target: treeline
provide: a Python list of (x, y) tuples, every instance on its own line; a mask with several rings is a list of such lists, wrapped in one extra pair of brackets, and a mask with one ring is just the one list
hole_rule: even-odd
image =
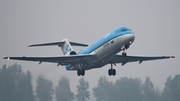
[(91, 92), (90, 93), (89, 83), (82, 78), (79, 79), (79, 84), (75, 87), (77, 87), (77, 91), (76, 92), (72, 92), (70, 86), (70, 81), (69, 79), (65, 77), (61, 77), (58, 83), (54, 88), (51, 80), (49, 80), (43, 76), (39, 76), (36, 81), (37, 83), (36, 89), (37, 90), (33, 91), (32, 80), (32, 76), (30, 71), (25, 72), (20, 68), (23, 68), (19, 65), (15, 64), (13, 65), (8, 67), (7, 68), (5, 64), (1, 69), (0, 67), (0, 101), (87, 101), (92, 99), (90, 99), (93, 95), (96, 100), (97, 101), (180, 101), (180, 74), (175, 76), (174, 78), (168, 77), (165, 83), (165, 87), (161, 90), (153, 84), (153, 83), (150, 78), (151, 77), (146, 77), (145, 81), (143, 83), (141, 79), (137, 78), (133, 78), (123, 77), (118, 79), (114, 82), (110, 81), (104, 76), (100, 77), (98, 81), (98, 83), (96, 87), (92, 88)]

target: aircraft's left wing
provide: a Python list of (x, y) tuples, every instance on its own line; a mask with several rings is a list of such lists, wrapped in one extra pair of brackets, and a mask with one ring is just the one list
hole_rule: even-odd
[(14, 60), (18, 60), (31, 61), (36, 61), (40, 63), (43, 62), (48, 62), (57, 63), (59, 65), (63, 65), (74, 64), (80, 62), (84, 62), (86, 61), (93, 56), (95, 55), (88, 54), (84, 54), (82, 55), (71, 55), (67, 56), (53, 57), (5, 57), (2, 59), (6, 59), (10, 60), (10, 59)]
[(117, 55), (113, 57), (111, 61), (111, 63), (122, 63), (122, 65), (124, 65), (129, 62), (134, 62), (139, 61), (137, 62), (142, 63), (144, 61), (154, 60), (165, 59), (171, 59), (176, 57), (174, 56), (162, 56), (152, 57), (138, 56), (127, 56)]

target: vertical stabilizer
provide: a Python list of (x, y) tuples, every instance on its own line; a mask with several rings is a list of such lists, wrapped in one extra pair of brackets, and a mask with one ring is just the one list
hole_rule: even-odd
[(67, 40), (69, 39), (64, 38), (66, 39), (61, 40), (65, 43), (60, 46), (58, 46), (62, 48), (63, 55), (64, 54), (65, 55), (70, 52), (74, 50), (73, 49), (69, 41)]

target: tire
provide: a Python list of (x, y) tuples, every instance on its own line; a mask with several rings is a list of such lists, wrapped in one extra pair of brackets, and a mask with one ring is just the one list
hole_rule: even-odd
[(116, 74), (116, 70), (114, 68), (112, 71), (113, 76), (117, 75)]
[(112, 74), (112, 72), (110, 68), (108, 71), (109, 76), (113, 75)]
[(127, 56), (127, 53), (122, 53), (122, 56)]
[(81, 72), (79, 68), (77, 71), (77, 75), (80, 76), (81, 74)]
[(85, 74), (85, 70), (83, 68), (81, 71), (81, 75), (84, 76)]

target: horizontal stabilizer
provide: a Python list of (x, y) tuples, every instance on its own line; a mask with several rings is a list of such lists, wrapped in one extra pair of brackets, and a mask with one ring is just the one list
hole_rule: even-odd
[[(49, 46), (56, 45), (61, 46), (66, 42), (63, 41), (61, 42), (55, 42), (51, 43), (37, 44), (29, 45), (28, 47), (41, 46)], [(85, 47), (89, 45), (85, 44), (79, 43), (74, 42), (71, 42), (69, 43), (73, 46), (84, 46)]]

